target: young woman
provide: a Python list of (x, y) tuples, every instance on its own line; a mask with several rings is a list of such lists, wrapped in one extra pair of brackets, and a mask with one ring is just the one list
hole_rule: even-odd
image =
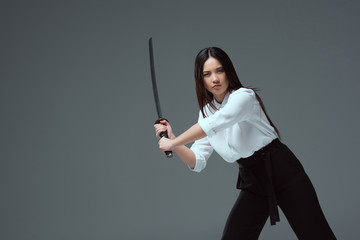
[[(269, 215), (271, 226), (279, 220), (278, 205), (282, 209), (292, 228), (299, 239), (331, 240), (336, 238), (326, 220), (319, 204), (315, 190), (301, 164), (288, 147), (279, 140), (279, 132), (268, 116), (260, 98), (254, 90), (242, 86), (231, 61), (226, 53), (219, 48), (211, 47), (200, 51), (196, 57), (195, 64), (195, 80), (197, 97), (200, 109), (198, 122), (176, 138), (168, 121), (161, 121), (161, 124), (155, 124), (156, 136), (159, 138), (161, 132), (168, 131), (169, 138), (160, 138), (159, 147), (162, 152), (172, 150), (194, 171), (199, 172), (205, 168), (207, 161), (214, 150), (226, 161), (231, 163), (236, 161), (239, 166), (239, 172), (237, 188), (241, 189), (239, 196), (230, 213), (221, 239), (257, 239)], [(194, 142), (191, 148), (185, 147), (186, 143)]]

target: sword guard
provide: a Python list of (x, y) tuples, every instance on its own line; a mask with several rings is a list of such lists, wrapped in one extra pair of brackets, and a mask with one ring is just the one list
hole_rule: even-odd
[[(168, 158), (172, 158), (173, 156), (173, 152), (171, 151), (165, 151), (165, 153), (167, 157)], [(160, 133), (160, 137), (163, 137), (168, 138), (168, 135), (167, 131), (162, 132)], [(156, 123), (154, 124), (160, 124), (160, 121), (165, 120), (168, 122), (170, 122), (166, 119), (164, 118), (160, 118), (154, 122)]]

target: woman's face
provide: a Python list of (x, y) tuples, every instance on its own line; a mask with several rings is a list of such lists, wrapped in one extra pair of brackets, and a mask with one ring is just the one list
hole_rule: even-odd
[(208, 91), (212, 93), (215, 98), (217, 102), (221, 103), (223, 100), (228, 90), (229, 83), (225, 72), (222, 65), (221, 64), (216, 58), (210, 57), (205, 62), (203, 66), (203, 79), (205, 87)]

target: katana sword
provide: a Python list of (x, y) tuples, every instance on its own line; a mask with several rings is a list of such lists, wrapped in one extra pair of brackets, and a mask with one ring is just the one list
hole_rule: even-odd
[[(158, 116), (158, 120), (155, 121), (155, 124), (159, 124), (161, 122), (159, 121), (166, 120), (167, 122), (167, 119), (163, 118), (162, 115), (159, 98), (157, 89), (155, 72), (154, 61), (153, 49), (152, 38), (150, 38), (149, 41), (149, 45), (150, 61), (150, 65), (152, 84), (154, 97), (155, 99), (155, 103)], [(171, 151), (165, 151), (166, 156), (169, 158), (170, 158), (173, 156), (173, 152)], [(168, 138), (168, 134), (166, 130), (165, 132), (161, 132), (160, 135), (162, 137)]]

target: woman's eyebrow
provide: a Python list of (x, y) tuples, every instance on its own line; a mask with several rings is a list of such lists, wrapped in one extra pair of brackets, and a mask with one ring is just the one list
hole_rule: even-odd
[[(215, 70), (223, 69), (223, 66), (218, 66), (220, 67), (216, 67)], [(207, 72), (211, 72), (211, 70), (204, 70), (203, 73)]]

